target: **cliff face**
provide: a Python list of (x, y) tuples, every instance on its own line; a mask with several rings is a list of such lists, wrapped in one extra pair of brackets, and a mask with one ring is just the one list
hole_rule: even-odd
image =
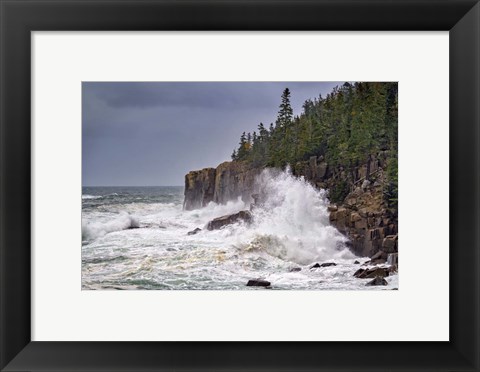
[(191, 171), (185, 177), (185, 191), (184, 210), (192, 210), (206, 206), (209, 202), (213, 201), (220, 204), (224, 204), (228, 201), (240, 197), (246, 202), (252, 201), (251, 196), (254, 192), (254, 186), (255, 178), (262, 170), (258, 168), (250, 168), (245, 162), (224, 162), (216, 168), (206, 168), (199, 171)]
[(304, 177), (317, 187), (330, 190), (330, 200), (337, 201), (329, 207), (330, 215), (330, 223), (349, 238), (351, 250), (358, 255), (371, 257), (380, 251), (387, 253), (396, 253), (398, 249), (398, 219), (387, 206), (383, 194), (386, 182), (386, 161), (387, 155), (384, 151), (370, 157), (369, 161), (357, 167), (349, 174), (342, 168), (331, 169), (322, 157), (311, 157), (308, 161), (296, 163), (293, 171), (295, 175)]
[[(371, 257), (380, 251), (387, 253), (396, 253), (398, 249), (398, 226), (397, 217), (388, 209), (383, 196), (386, 179), (385, 163), (386, 155), (381, 153), (371, 157), (368, 162), (359, 166), (352, 172), (348, 173), (342, 168), (331, 169), (322, 157), (312, 157), (307, 161), (295, 163), (292, 171), (294, 175), (303, 177), (317, 187), (330, 190), (330, 200), (338, 200), (329, 207), (331, 224), (350, 239), (350, 249), (358, 255)], [(255, 177), (262, 172), (262, 168), (252, 168), (245, 162), (236, 161), (222, 163), (216, 168), (206, 168), (202, 170), (189, 172), (185, 177), (185, 194), (184, 209), (189, 210), (203, 207), (212, 201), (221, 204), (240, 197), (246, 202), (253, 201), (251, 196), (255, 193)]]
[(206, 168), (201, 170), (189, 172), (185, 177), (185, 189), (184, 210), (191, 210), (200, 208), (206, 205), (212, 200), (213, 202), (215, 186), (215, 168)]

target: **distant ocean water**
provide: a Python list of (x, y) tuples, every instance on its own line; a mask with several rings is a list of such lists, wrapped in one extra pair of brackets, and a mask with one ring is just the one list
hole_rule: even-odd
[[(325, 191), (316, 189), (306, 182), (287, 173), (275, 174), (263, 173), (262, 181), (267, 192), (264, 208), (253, 209), (253, 224), (237, 223), (216, 231), (207, 231), (204, 226), (213, 218), (247, 209), (248, 205), (239, 200), (231, 201), (225, 205), (210, 204), (202, 209), (191, 211), (183, 211), (183, 187), (82, 187), (82, 289), (140, 289), (229, 290), (233, 289), (258, 290), (254, 287), (245, 287), (249, 279), (264, 278), (272, 283), (272, 289), (300, 289), (369, 290), (398, 288), (398, 275), (387, 277), (389, 285), (385, 287), (369, 287), (364, 285), (369, 279), (356, 279), (352, 274), (360, 267), (353, 262), (369, 260), (356, 257), (346, 248), (345, 239), (329, 222), (327, 209), (328, 201)], [(338, 265), (313, 270), (309, 268), (316, 262), (334, 262)], [(197, 235), (187, 235), (196, 228), (203, 229)], [(290, 272), (293, 267), (301, 271)]]

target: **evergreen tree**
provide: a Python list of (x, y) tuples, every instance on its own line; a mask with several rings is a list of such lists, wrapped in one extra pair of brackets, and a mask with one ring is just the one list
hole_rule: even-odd
[(278, 167), (283, 167), (288, 161), (291, 144), (290, 142), (292, 134), (291, 130), (293, 115), (293, 111), (290, 102), (290, 90), (286, 87), (282, 94), (275, 129), (275, 141), (278, 147), (275, 149), (274, 156), (274, 164)]
[(342, 180), (343, 184), (331, 193), (340, 202), (349, 190), (348, 182), (355, 182), (358, 177), (358, 166), (367, 164), (367, 180), (370, 176), (368, 164), (370, 159), (381, 151), (387, 154), (387, 164), (385, 197), (391, 208), (396, 208), (396, 201), (398, 197), (398, 145), (398, 83), (372, 83), (358, 82), (353, 84), (347, 83), (335, 88), (326, 96), (306, 100), (303, 105), (303, 112), (294, 119), (290, 99), (290, 92), (288, 88), (283, 91), (275, 124), (271, 123), (267, 130), (262, 122), (258, 126), (258, 133), (243, 133), (240, 139), (240, 146), (232, 158), (249, 162), (256, 167), (270, 166), (275, 167), (283, 167), (289, 162), (293, 167), (297, 162), (307, 160), (311, 156), (323, 156), (331, 169), (342, 167), (347, 173), (349, 180)]
[(248, 146), (247, 137), (245, 132), (243, 132), (240, 139), (239, 147), (237, 153), (237, 159), (240, 160), (245, 160), (247, 156), (248, 152)]

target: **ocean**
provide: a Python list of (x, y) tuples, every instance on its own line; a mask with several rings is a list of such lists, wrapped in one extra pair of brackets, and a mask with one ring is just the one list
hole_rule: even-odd
[[(261, 206), (252, 210), (253, 221), (249, 224), (241, 222), (226, 226), (220, 230), (208, 231), (205, 225), (214, 218), (250, 209), (250, 204), (238, 199), (221, 206), (213, 202), (199, 210), (183, 211), (184, 188), (180, 186), (142, 187), (82, 187), (82, 290), (113, 289), (156, 290), (268, 290), (262, 287), (246, 287), (247, 282), (252, 279), (263, 279), (271, 282), (270, 290), (388, 290), (398, 287), (398, 274), (387, 277), (388, 286), (365, 286), (370, 279), (357, 279), (352, 274), (361, 267), (354, 261), (367, 262), (369, 257), (356, 257), (347, 247), (346, 238), (330, 225), (327, 208), (329, 204), (327, 191), (315, 189), (306, 181), (292, 176), (288, 171), (274, 174), (265, 170), (260, 181), (266, 197)], [(316, 263), (336, 263), (330, 267), (310, 268)], [(202, 229), (198, 234), (187, 235), (196, 228)]]

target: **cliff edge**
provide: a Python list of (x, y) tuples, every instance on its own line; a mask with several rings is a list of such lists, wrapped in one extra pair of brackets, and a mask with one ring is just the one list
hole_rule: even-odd
[[(375, 155), (370, 156), (368, 162), (357, 167), (352, 171), (348, 172), (341, 167), (331, 169), (322, 156), (312, 156), (308, 160), (296, 163), (292, 168), (292, 173), (298, 177), (302, 177), (316, 187), (329, 190), (332, 203), (329, 208), (330, 216), (330, 223), (349, 238), (350, 249), (357, 255), (371, 257), (381, 252), (388, 254), (398, 252), (398, 221), (396, 213), (389, 208), (384, 197), (384, 193), (386, 182), (386, 163), (387, 153), (380, 152)], [(253, 202), (252, 195), (257, 192), (255, 182), (255, 177), (262, 172), (263, 168), (254, 168), (246, 162), (242, 161), (223, 162), (216, 168), (206, 168), (201, 170), (189, 172), (185, 177), (185, 191), (184, 210), (191, 210), (204, 207), (211, 201), (221, 204), (241, 197), (244, 202), (249, 203)]]
[(222, 163), (216, 168), (206, 168), (201, 170), (188, 172), (185, 177), (185, 189), (184, 210), (192, 210), (202, 208), (212, 201), (219, 204), (224, 204), (230, 200), (234, 200), (240, 197), (246, 202), (252, 202), (251, 196), (254, 192), (255, 177), (263, 170), (259, 168), (253, 168), (245, 162), (236, 161)]

